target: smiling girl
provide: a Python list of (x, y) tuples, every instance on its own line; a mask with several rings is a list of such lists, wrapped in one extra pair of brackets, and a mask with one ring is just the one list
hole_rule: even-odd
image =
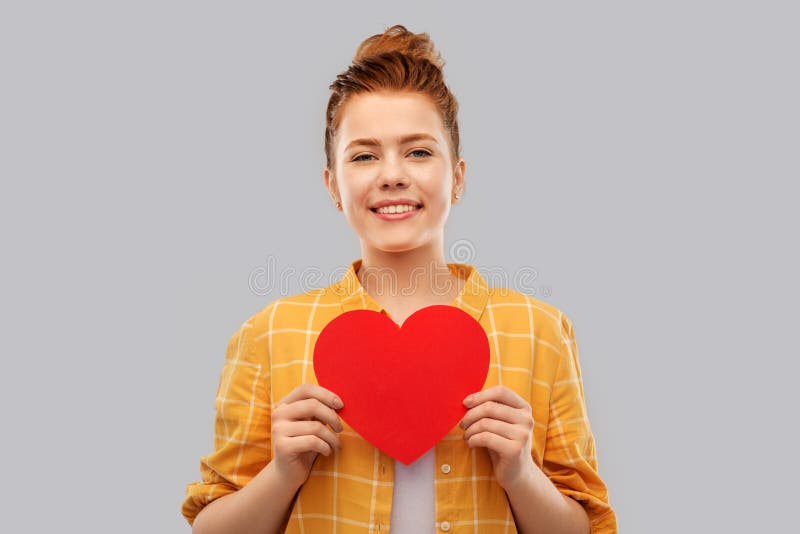
[[(428, 533), (441, 532), (616, 533), (616, 517), (598, 470), (595, 444), (586, 408), (575, 336), (571, 321), (554, 306), (507, 288), (489, 287), (474, 265), (445, 262), (444, 229), (450, 210), (464, 195), (466, 163), (460, 155), (457, 102), (443, 80), (443, 61), (426, 33), (414, 34), (398, 24), (362, 42), (352, 64), (332, 84), (326, 116), (324, 182), (332, 200), (359, 239), (361, 253), (340, 280), (324, 288), (276, 299), (242, 324), (228, 344), (216, 398), (214, 452), (200, 459), (202, 482), (188, 484), (181, 511), (196, 533), (354, 532)], [(363, 439), (336, 414), (343, 404), (336, 393), (318, 386), (313, 370), (313, 346), (322, 328), (340, 314), (361, 308), (382, 313), (400, 326), (414, 312), (437, 303), (454, 306), (466, 312), (485, 329), (490, 345), (490, 370), (483, 389), (465, 397), (466, 416), (444, 438), (410, 466), (395, 461)], [(430, 376), (431, 382), (447, 380), (447, 376)]]

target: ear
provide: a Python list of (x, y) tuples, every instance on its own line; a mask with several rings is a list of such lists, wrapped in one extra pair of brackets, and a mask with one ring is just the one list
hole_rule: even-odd
[(457, 202), (455, 195), (457, 192), (462, 199), (465, 185), (465, 178), (466, 164), (464, 159), (460, 158), (454, 167), (453, 178), (453, 185), (452, 196), (453, 202)]
[(338, 187), (334, 173), (327, 166), (323, 171), (323, 177), (325, 186), (328, 190), (331, 198), (334, 204), (340, 201), (340, 195), (338, 189)]

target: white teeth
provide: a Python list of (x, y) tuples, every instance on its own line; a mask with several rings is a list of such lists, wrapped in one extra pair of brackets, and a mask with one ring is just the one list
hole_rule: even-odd
[(415, 210), (417, 206), (409, 205), (392, 205), (386, 207), (378, 208), (376, 211), (379, 213), (386, 214), (403, 213)]

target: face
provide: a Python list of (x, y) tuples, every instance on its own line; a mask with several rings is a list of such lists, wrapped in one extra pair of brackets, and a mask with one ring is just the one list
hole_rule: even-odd
[[(444, 226), (456, 194), (463, 189), (465, 164), (462, 158), (454, 165), (446, 131), (435, 106), (427, 97), (418, 93), (364, 93), (353, 96), (344, 106), (334, 145), (335, 160), (334, 169), (325, 168), (324, 179), (334, 202), (340, 201), (347, 220), (365, 246), (388, 252), (402, 252), (426, 246), (443, 247)], [(414, 208), (404, 213), (382, 214), (376, 209), (381, 203), (399, 201)], [(396, 211), (408, 210), (397, 206)]]

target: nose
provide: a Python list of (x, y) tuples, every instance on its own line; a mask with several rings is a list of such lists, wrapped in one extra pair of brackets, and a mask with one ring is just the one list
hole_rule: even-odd
[(408, 187), (408, 181), (404, 178), (399, 178), (395, 179), (385, 179), (381, 181), (381, 190), (389, 190), (394, 188), (399, 189), (403, 189)]
[(386, 190), (394, 188), (401, 189), (408, 187), (409, 183), (409, 179), (405, 176), (401, 165), (393, 164), (387, 164), (384, 168), (379, 181), (382, 190)]

